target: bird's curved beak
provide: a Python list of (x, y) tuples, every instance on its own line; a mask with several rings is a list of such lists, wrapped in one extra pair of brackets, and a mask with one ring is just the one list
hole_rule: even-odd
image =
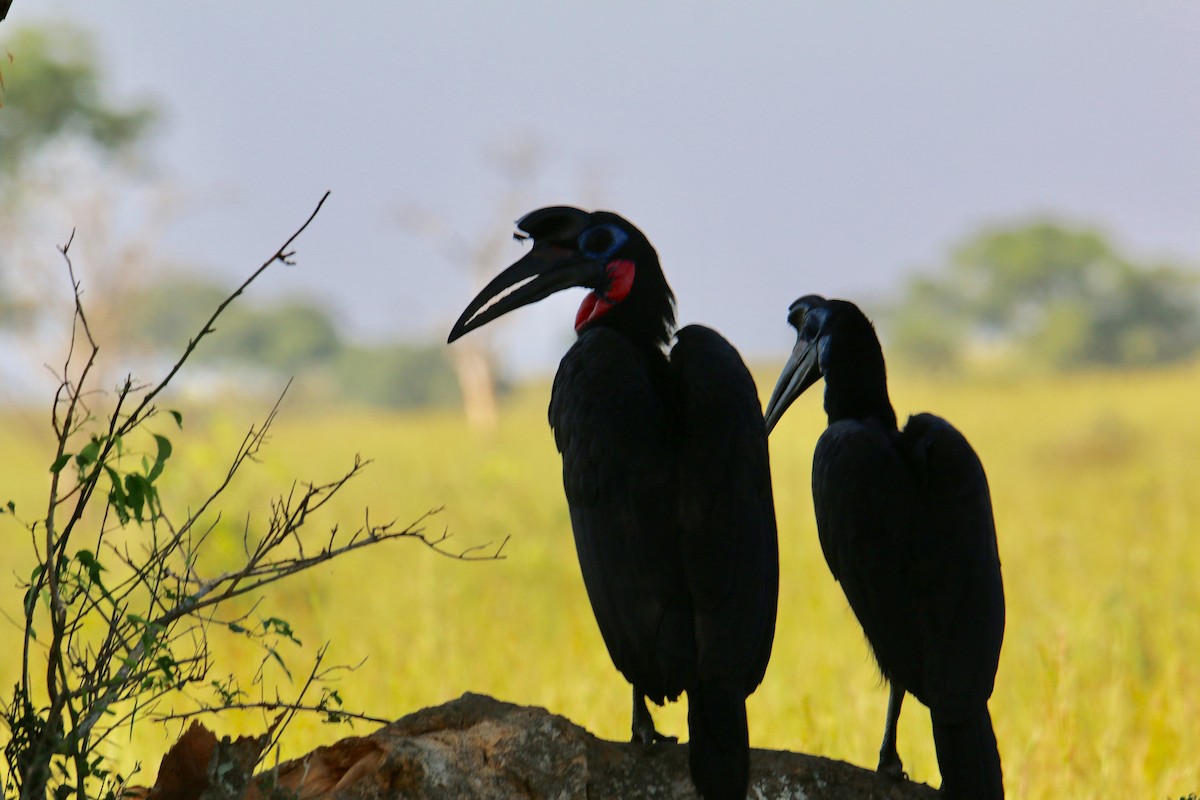
[[(452, 328), (447, 341), (452, 342), (469, 332), (515, 309), (538, 301), (561, 290), (574, 287), (598, 288), (607, 279), (604, 264), (580, 257), (576, 251), (563, 246), (535, 244), (534, 249), (487, 284), (468, 305)], [(514, 286), (518, 287), (507, 294), (500, 295)], [(493, 304), (487, 304), (499, 296)]]
[(798, 336), (796, 344), (782, 370), (776, 385), (768, 402), (764, 416), (768, 434), (794, 401), (822, 376), (818, 355), (820, 338), (816, 338), (810, 341)]

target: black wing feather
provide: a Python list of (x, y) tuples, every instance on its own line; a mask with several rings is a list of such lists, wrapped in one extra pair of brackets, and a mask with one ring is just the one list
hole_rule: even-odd
[(830, 424), (816, 444), (812, 477), (815, 513), (822, 550), (834, 577), (838, 582), (861, 625), (885, 677), (908, 688), (920, 680), (922, 649), (912, 629), (917, 615), (909, 589), (914, 513), (913, 476), (894, 446), (888, 431), (877, 423), (845, 420)]
[(818, 527), (824, 554), (865, 632), (884, 675), (898, 683), (932, 709), (952, 716), (973, 714), (991, 695), (1004, 627), (1004, 599), (989, 492), (981, 463), (963, 436), (944, 420), (924, 413), (911, 418), (904, 431), (897, 434), (873, 423), (847, 420), (830, 425), (819, 441), (814, 458), (813, 487)]
[(945, 420), (927, 413), (912, 416), (900, 436), (900, 444), (920, 478), (921, 528), (919, 541), (924, 550), (923, 573), (916, 574), (917, 585), (926, 589), (922, 597), (928, 617), (935, 621), (925, 638), (927, 650), (922, 701), (949, 721), (973, 717), (992, 692), (1003, 638), (1005, 611), (1002, 577), (989, 488), (983, 466), (965, 437)]
[(732, 680), (745, 697), (761, 682), (769, 659), (774, 632), (778, 589), (778, 561), (776, 527), (765, 426), (755, 383), (735, 349), (715, 331), (695, 324), (680, 330), (670, 358), (679, 411), (679, 513), (684, 560), (695, 616), (699, 678), (704, 681)]
[(661, 354), (636, 348), (623, 335), (599, 326), (583, 333), (564, 357), (555, 378), (548, 415), (563, 462), (563, 478), (582, 575), (600, 631), (614, 663), (627, 679), (655, 702), (676, 698), (694, 678), (695, 644), (674, 506), (676, 459), (673, 451), (666, 383), (666, 359)]

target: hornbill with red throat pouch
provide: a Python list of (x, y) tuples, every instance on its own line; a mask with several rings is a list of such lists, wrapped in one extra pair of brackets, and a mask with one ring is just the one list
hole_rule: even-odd
[(1001, 765), (987, 703), (993, 690), (1005, 624), (1005, 601), (989, 490), (982, 464), (965, 438), (945, 420), (930, 414), (913, 415), (901, 431), (888, 396), (883, 354), (872, 325), (854, 303), (808, 295), (791, 304), (788, 321), (797, 329), (797, 342), (767, 406), (766, 421), (769, 432), (796, 398), (823, 376), (828, 425), (815, 446), (811, 486), (820, 542), (828, 564), (862, 627), (891, 693), (877, 770), (900, 778), (904, 772), (896, 747), (896, 728), (904, 695), (909, 692), (929, 708), (944, 796), (966, 800), (996, 800), (1003, 797)]
[(563, 479), (582, 575), (598, 626), (615, 666), (633, 686), (632, 739), (646, 744), (667, 739), (656, 731), (644, 698), (660, 703), (688, 694), (689, 762), (693, 781), (704, 799), (744, 798), (748, 787), (749, 749), (745, 701), (763, 679), (771, 650), (777, 606), (778, 556), (766, 432), (755, 384), (736, 350), (714, 330), (693, 324), (675, 332), (674, 296), (662, 273), (654, 247), (638, 229), (615, 213), (549, 206), (518, 220), (519, 239), (533, 239), (532, 250), (490, 282), (468, 306), (450, 332), (449, 342), (510, 311), (572, 286), (590, 289), (574, 320), (578, 337), (559, 365), (552, 391), (548, 416), (563, 463)]

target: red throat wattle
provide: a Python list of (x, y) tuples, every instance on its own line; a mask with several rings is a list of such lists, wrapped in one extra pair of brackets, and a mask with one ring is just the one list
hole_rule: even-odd
[(635, 263), (627, 260), (618, 260), (606, 264), (607, 281), (606, 285), (589, 293), (585, 298), (578, 311), (575, 322), (575, 329), (578, 334), (584, 327), (598, 319), (627, 297), (632, 287), (635, 273)]

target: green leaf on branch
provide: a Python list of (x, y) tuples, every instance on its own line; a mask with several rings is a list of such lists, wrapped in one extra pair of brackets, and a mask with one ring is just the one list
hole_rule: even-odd
[(146, 476), (135, 473), (126, 474), (123, 480), (115, 470), (105, 465), (106, 470), (112, 483), (112, 489), (109, 495), (109, 504), (116, 512), (122, 524), (128, 523), (131, 519), (140, 522), (157, 517), (157, 491)]
[(112, 486), (108, 496), (108, 502), (110, 506), (116, 513), (121, 524), (127, 524), (131, 518), (129, 511), (129, 500), (123, 487), (119, 474), (111, 467), (106, 464), (104, 469), (110, 479)]
[(53, 474), (58, 474), (69, 461), (73, 455), (69, 453), (64, 453), (57, 458), (56, 458), (50, 468), (50, 472)]
[(167, 654), (159, 657), (155, 660), (155, 665), (163, 674), (164, 679), (168, 682), (174, 681), (176, 671), (177, 663), (171, 655)]
[(329, 724), (337, 724), (345, 722), (349, 719), (348, 715), (343, 712), (340, 707), (344, 705), (339, 693), (334, 689), (327, 687), (323, 689), (322, 697), (317, 706), (325, 715), (325, 722)]
[(288, 668), (284, 660), (273, 647), (268, 650), (268, 654), (280, 667), (288, 678), (290, 681), (292, 678), (292, 673)]
[(162, 472), (164, 467), (165, 461), (171, 456), (173, 449), (170, 441), (166, 438), (160, 435), (155, 434), (154, 437), (156, 441), (158, 450), (155, 462), (153, 466), (149, 471), (147, 475), (147, 480), (152, 483)]
[(236, 680), (232, 674), (224, 684), (216, 680), (210, 681), (210, 685), (221, 699), (221, 703), (226, 706), (231, 706), (239, 702), (245, 697), (245, 693), (238, 688)]
[(78, 468), (82, 470), (86, 468), (97, 461), (104, 442), (103, 437), (93, 437), (89, 443), (83, 447), (75, 457), (75, 461)]
[[(33, 569), (27, 589), (23, 599), (25, 613), (27, 618), (31, 616), (35, 605), (42, 592), (38, 586), (39, 581), (45, 570), (45, 564), (39, 564)], [(32, 637), (36, 639), (36, 634)]]
[(147, 500), (147, 495), (154, 490), (143, 476), (133, 473), (125, 475), (124, 484), (127, 501), (127, 508), (138, 522), (143, 522), (143, 513)]
[(273, 633), (282, 636), (296, 644), (301, 645), (301, 641), (295, 636), (293, 630), (287, 621), (273, 617), (264, 619), (262, 624), (264, 633)]
[(90, 580), (95, 584), (100, 585), (103, 589), (100, 573), (106, 570), (91, 551), (84, 549), (77, 552), (76, 559), (87, 573)]

